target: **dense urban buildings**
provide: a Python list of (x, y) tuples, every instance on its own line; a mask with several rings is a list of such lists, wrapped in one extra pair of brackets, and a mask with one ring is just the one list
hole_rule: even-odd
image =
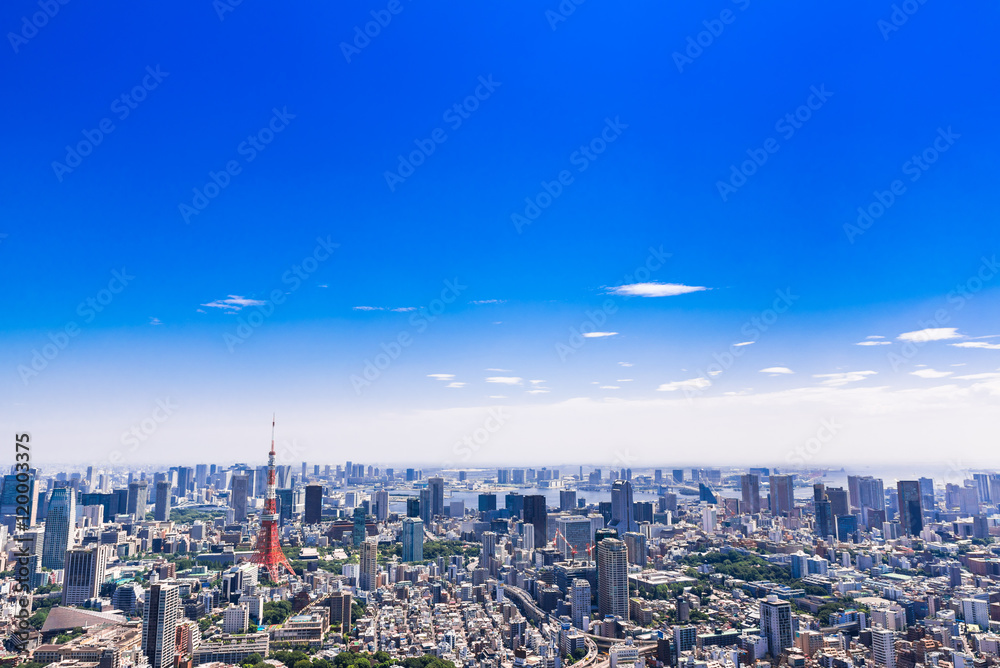
[[(990, 472), (943, 484), (930, 478), (885, 481), (877, 476), (765, 469), (640, 470), (579, 470), (564, 476), (552, 469), (435, 471), (366, 465), (278, 465), (273, 449), (267, 466), (229, 465), (178, 466), (167, 469), (32, 472), (31, 482), (43, 503), (32, 523), (2, 518), (8, 570), (35, 592), (30, 623), (20, 651), (24, 657), (51, 663), (105, 655), (119, 665), (243, 664), (297, 647), (331, 660), (338, 652), (385, 653), (400, 660), (429, 654), (457, 665), (496, 667), (587, 660), (596, 667), (649, 662), (655, 665), (764, 668), (761, 661), (805, 668), (918, 668), (983, 668), (1000, 663), (1000, 478)], [(84, 635), (56, 644), (56, 636), (79, 627)], [(16, 602), (0, 616), (15, 624)]]

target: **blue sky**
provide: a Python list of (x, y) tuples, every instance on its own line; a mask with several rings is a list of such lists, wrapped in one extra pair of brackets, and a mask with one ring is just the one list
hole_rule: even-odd
[[(901, 450), (939, 459), (942, 440), (962, 438), (972, 454), (989, 443), (1000, 357), (997, 321), (995, 158), (998, 146), (994, 3), (905, 5), (854, 2), (827, 7), (772, 7), (756, 0), (617, 6), (563, 3), (298, 2), (276, 8), (252, 2), (96, 7), (71, 1), (49, 5), (17, 0), (2, 9), (5, 156), (0, 184), (0, 274), (8, 288), (0, 337), (2, 424), (37, 434), (42, 460), (91, 458), (102, 463), (167, 397), (179, 406), (121, 460), (128, 463), (202, 457), (207, 445), (220, 461), (243, 458), (249, 443), (266, 444), (267, 415), (276, 410), (284, 436), (313, 461), (341, 461), (360, 448), (373, 460), (456, 463), (454, 446), (500, 405), (516, 417), (462, 465), (576, 458), (607, 467), (622, 448), (652, 466), (688, 458), (727, 463), (754, 456), (779, 463), (832, 415), (847, 425), (812, 462), (894, 458)], [(365, 366), (401, 337), (410, 342), (383, 368), (365, 375)], [(795, 296), (766, 330), (748, 323), (767, 315), (782, 290)], [(854, 228), (860, 207), (876, 211), (889, 204), (867, 229)], [(595, 322), (604, 336), (575, 340), (572, 333)], [(953, 426), (957, 409), (968, 411), (963, 428)], [(415, 150), (420, 166), (400, 172)]]

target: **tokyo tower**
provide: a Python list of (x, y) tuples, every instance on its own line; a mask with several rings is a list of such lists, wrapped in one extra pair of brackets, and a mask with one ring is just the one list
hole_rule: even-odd
[(261, 524), (253, 554), (250, 561), (267, 571), (269, 578), (274, 582), (278, 582), (286, 569), (293, 576), (297, 576), (281, 548), (278, 533), (278, 518), (275, 485), (276, 476), (275, 469), (274, 421), (272, 417), (272, 438), (268, 461), (268, 476), (264, 509), (261, 518)]

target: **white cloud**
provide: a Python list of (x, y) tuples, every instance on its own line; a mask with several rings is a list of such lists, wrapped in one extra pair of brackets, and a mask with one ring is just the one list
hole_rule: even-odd
[(519, 377), (495, 376), (486, 378), (486, 382), (491, 383), (510, 385), (522, 385), (523, 379)]
[(735, 347), (740, 347), (754, 344), (756, 342), (754, 341), (745, 341), (743, 342), (739, 342), (732, 345)]
[(149, 324), (152, 325), (161, 325), (163, 324), (161, 320), (159, 318), (155, 317), (151, 317), (150, 320)]
[(965, 342), (953, 343), (947, 345), (962, 348), (988, 349), (991, 350), (1000, 350), (1000, 344), (991, 344), (984, 341), (963, 341)]
[(444, 387), (449, 388), (461, 388), (465, 386), (466, 384), (465, 382), (461, 382), (455, 381), (456, 382), (451, 382), (449, 383)]
[(913, 375), (920, 377), (920, 378), (931, 379), (943, 378), (951, 375), (955, 372), (947, 371), (939, 371), (929, 368), (921, 369), (909, 373)]
[(985, 372), (983, 373), (971, 374), (953, 377), (957, 380), (991, 380), (1000, 379), (1000, 373), (996, 372)]
[(501, 304), (506, 303), (506, 300), (494, 299), (487, 299), (483, 300), (474, 300), (469, 302), (470, 304), (477, 305), (497, 304)]
[(389, 309), (392, 311), (395, 312), (404, 312), (417, 311), (416, 307), (398, 307), (396, 308)]
[(449, 381), (453, 380), (456, 376), (454, 374), (438, 373), (433, 374), (428, 374), (427, 377), (437, 379), (435, 380)]
[(767, 367), (769, 368), (760, 369), (759, 372), (763, 373), (776, 374), (795, 374), (792, 370), (786, 367)]
[(385, 309), (382, 307), (364, 306), (354, 306), (352, 310), (365, 311), (380, 311)]
[(262, 306), (267, 302), (247, 298), (237, 295), (230, 295), (225, 299), (217, 300), (200, 305), (206, 307), (222, 309), (232, 312), (237, 312), (249, 306)]
[(708, 372), (710, 376), (714, 377), (723, 373), (723, 369), (710, 369)]
[(487, 368), (486, 371), (493, 372), (508, 373), (512, 371), (510, 369), (494, 368)]
[(547, 381), (539, 379), (535, 379), (533, 380), (529, 380), (529, 382), (533, 385), (537, 385), (545, 382)]
[(871, 375), (876, 375), (877, 371), (867, 370), (865, 371), (860, 371), (825, 374), (813, 374), (814, 378), (822, 379), (820, 384), (832, 387), (837, 387), (845, 385), (849, 383), (861, 381)]
[(551, 391), (547, 389), (532, 389), (527, 391), (528, 394), (543, 394), (548, 393)]
[(604, 386), (600, 386), (600, 389), (609, 390), (617, 390), (621, 388), (619, 386), (603, 385)]
[(708, 290), (703, 286), (689, 286), (681, 284), (648, 282), (644, 283), (630, 284), (607, 289), (608, 293), (623, 296), (658, 297), (675, 296), (700, 291)]
[(887, 338), (885, 336), (877, 335), (870, 335), (865, 337), (867, 338), (865, 339), (883, 339)]
[(329, 287), (328, 284), (321, 284), (316, 286), (319, 288), (327, 288)]
[(625, 382), (633, 382), (633, 379), (629, 378), (630, 379), (616, 379), (616, 382), (622, 383)]
[(924, 342), (943, 340), (958, 338), (962, 338), (962, 335), (958, 334), (957, 328), (925, 328), (925, 329), (902, 333), (896, 338), (901, 341)]
[(583, 334), (583, 338), (598, 338), (609, 337), (618, 335), (618, 332), (588, 332)]
[(633, 363), (627, 362), (618, 362), (618, 365), (624, 367), (632, 367), (633, 365)]
[(657, 391), (674, 391), (682, 389), (701, 389), (711, 386), (711, 381), (702, 377), (679, 381), (662, 384), (657, 388)]
[(891, 341), (877, 340), (866, 340), (853, 344), (860, 346), (873, 346), (888, 345), (892, 345)]

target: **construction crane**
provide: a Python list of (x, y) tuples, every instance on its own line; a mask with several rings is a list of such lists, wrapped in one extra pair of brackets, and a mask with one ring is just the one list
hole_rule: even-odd
[(556, 529), (555, 534), (555, 541), (557, 548), (559, 539), (562, 538), (564, 543), (564, 547), (569, 547), (571, 555), (571, 561), (575, 561), (576, 556), (577, 552), (576, 548), (569, 542), (559, 529)]

